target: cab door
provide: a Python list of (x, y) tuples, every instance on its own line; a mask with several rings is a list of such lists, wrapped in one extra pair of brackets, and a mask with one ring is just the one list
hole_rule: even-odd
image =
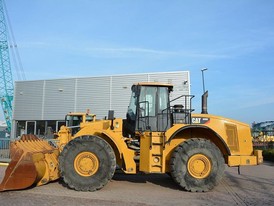
[(137, 119), (136, 130), (141, 131), (165, 131), (169, 128), (170, 128), (171, 123), (170, 119), (169, 98), (169, 92), (167, 87), (147, 86), (142, 86), (140, 92), (139, 101), (137, 109)]

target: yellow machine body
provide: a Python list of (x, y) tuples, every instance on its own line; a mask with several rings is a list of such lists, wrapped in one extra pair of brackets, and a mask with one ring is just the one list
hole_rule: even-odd
[[(209, 140), (215, 143), (225, 157), (225, 161), (228, 166), (255, 165), (261, 164), (263, 160), (261, 151), (257, 150), (253, 151), (252, 139), (249, 125), (233, 120), (217, 116), (205, 114), (192, 114), (192, 124), (176, 124), (165, 132), (153, 132), (147, 131), (140, 134), (140, 162), (138, 166), (134, 160), (136, 153), (126, 145), (126, 140), (130, 141), (130, 139), (122, 136), (122, 127), (123, 123), (122, 119), (115, 119), (113, 124), (115, 128), (111, 129), (111, 120), (100, 120), (89, 123), (82, 123), (80, 126), (80, 131), (73, 137), (69, 135), (69, 129), (63, 126), (59, 132), (60, 135), (58, 139), (62, 145), (66, 144), (66, 141), (69, 141), (80, 136), (95, 135), (100, 137), (107, 141), (112, 147), (116, 155), (116, 160), (119, 166), (127, 173), (133, 174), (139, 171), (150, 173), (164, 173), (169, 172), (168, 162), (173, 151), (177, 146), (186, 140), (197, 137), (201, 137)], [(63, 136), (62, 134), (67, 134)]]
[[(232, 120), (217, 116), (201, 114), (192, 114), (192, 125), (178, 124), (175, 125), (165, 132), (147, 132), (142, 134), (140, 142), (141, 142), (140, 157), (140, 170), (148, 173), (153, 172), (165, 173), (169, 171), (169, 162), (171, 154), (176, 147), (188, 139), (200, 137), (209, 140), (218, 146), (225, 158), (225, 162), (229, 166), (257, 165), (263, 162), (262, 152), (258, 150), (253, 151), (252, 139), (249, 126), (246, 124)], [(205, 123), (201, 124), (201, 120), (206, 121)]]
[[(141, 123), (146, 123), (153, 120), (149, 114), (147, 119), (141, 119), (143, 114), (149, 113), (152, 107), (148, 93), (142, 97), (142, 90), (157, 93), (153, 98), (161, 98), (157, 101), (167, 100), (169, 106), (169, 94), (172, 90), (172, 85), (156, 83), (139, 83), (134, 85), (132, 89), (133, 93), (131, 104), (135, 103), (138, 96), (138, 107), (136, 111), (140, 118), (137, 126), (130, 131), (128, 118), (132, 113), (127, 112), (127, 119), (115, 118), (113, 114), (108, 119), (96, 120), (95, 114), (83, 113), (69, 113), (66, 118), (67, 126), (62, 126), (55, 140), (57, 148), (52, 147), (46, 142), (33, 137), (29, 137), (13, 143), (11, 147), (12, 161), (7, 169), (5, 177), (0, 186), (0, 191), (26, 188), (34, 184), (41, 185), (65, 175), (64, 180), (70, 188), (83, 191), (93, 191), (101, 188), (113, 176), (116, 163), (126, 174), (135, 174), (140, 171), (146, 173), (174, 173), (174, 164), (178, 164), (178, 153), (182, 150), (186, 151), (189, 143), (195, 150), (195, 144), (200, 144), (198, 152), (194, 153), (188, 152), (189, 157), (184, 164), (191, 177), (200, 181), (202, 186), (205, 179), (212, 175), (213, 167), (219, 167), (220, 171), (224, 171), (223, 162), (230, 166), (253, 165), (261, 164), (263, 160), (261, 151), (253, 149), (250, 127), (247, 124), (226, 118), (205, 113), (201, 114), (191, 113), (193, 109), (186, 109), (188, 117), (187, 121), (167, 122), (166, 128), (158, 126), (168, 118), (173, 116), (175, 111), (179, 111), (178, 106), (168, 114), (165, 109), (159, 114), (162, 119), (158, 118), (156, 126), (159, 130), (147, 125), (142, 127)], [(101, 168), (100, 161), (104, 161), (110, 171), (103, 180), (103, 184), (99, 183), (94, 188), (87, 185), (80, 186), (73, 183), (75, 176), (79, 175), (79, 179), (83, 182), (90, 177), (98, 175), (106, 170)], [(174, 174), (175, 181), (188, 191), (207, 191), (217, 184), (218, 178), (210, 185), (197, 190), (198, 186), (190, 187), (177, 178)], [(106, 156), (101, 157), (101, 147), (105, 147)], [(206, 151), (202, 147), (209, 147), (215, 152)], [(214, 158), (221, 158), (218, 163), (214, 163)], [(134, 141), (138, 141), (138, 147), (134, 146)], [(72, 152), (76, 152), (73, 156), (68, 157)], [(95, 150), (89, 150), (94, 145)], [(159, 103), (158, 108), (164, 104)], [(71, 162), (66, 164), (68, 158)], [(72, 176), (68, 171), (72, 170)], [(125, 135), (126, 130), (130, 132)], [(145, 98), (144, 102), (140, 98)], [(111, 161), (106, 164), (106, 160)], [(183, 153), (181, 157), (185, 158)], [(171, 116), (163, 116), (167, 114)]]

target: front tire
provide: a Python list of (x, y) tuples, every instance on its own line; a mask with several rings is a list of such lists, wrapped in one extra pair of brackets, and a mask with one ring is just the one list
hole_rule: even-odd
[(170, 163), (170, 169), (171, 175), (174, 181), (181, 186), (184, 190), (194, 192), (205, 192), (211, 190), (215, 186), (216, 186), (223, 176), (225, 167), (224, 163), (224, 159), (219, 149), (215, 144), (210, 141), (205, 139), (194, 138), (185, 141), (178, 146), (174, 151), (171, 158)]
[(59, 167), (61, 176), (66, 186), (72, 189), (79, 191), (93, 191), (98, 190), (105, 186), (108, 182), (113, 176), (115, 171), (116, 165), (116, 161), (114, 152), (110, 145), (106, 141), (99, 137), (95, 136), (83, 136), (74, 139), (69, 142), (64, 148), (62, 152), (59, 157)]

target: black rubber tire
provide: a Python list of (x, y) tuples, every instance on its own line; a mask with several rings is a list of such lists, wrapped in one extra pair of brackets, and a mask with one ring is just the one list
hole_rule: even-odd
[[(79, 191), (93, 191), (98, 190), (105, 186), (108, 182), (113, 177), (116, 167), (116, 160), (114, 152), (110, 145), (106, 141), (99, 137), (95, 136), (83, 136), (74, 139), (69, 142), (64, 148), (62, 152), (59, 157), (59, 164), (60, 174), (62, 179), (66, 186), (72, 189)], [(79, 175), (74, 168), (74, 161), (78, 154), (82, 152), (91, 152), (96, 155), (99, 161), (99, 167), (95, 174), (87, 177)]]
[[(219, 149), (215, 144), (208, 140), (199, 138), (194, 138), (185, 141), (178, 146), (174, 151), (171, 157), (170, 164), (170, 172), (172, 177), (175, 182), (181, 186), (184, 190), (192, 192), (205, 192), (210, 190), (214, 188), (219, 182), (222, 178), (224, 173), (225, 165), (224, 159)], [(210, 160), (211, 164), (211, 169), (207, 177), (203, 178), (195, 178), (189, 173), (187, 165), (190, 158), (196, 154), (201, 154), (206, 156)]]

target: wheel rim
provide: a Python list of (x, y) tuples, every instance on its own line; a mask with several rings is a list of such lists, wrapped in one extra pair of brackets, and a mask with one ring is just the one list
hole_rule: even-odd
[(74, 161), (74, 166), (75, 170), (79, 175), (87, 177), (90, 176), (94, 175), (98, 170), (99, 166), (99, 161), (96, 155), (90, 152), (80, 152), (76, 157)]
[(187, 163), (188, 169), (188, 171), (191, 176), (198, 179), (202, 179), (207, 177), (210, 173), (211, 169), (211, 163), (210, 159), (206, 156), (202, 154), (194, 154), (188, 161), (188, 165)]

